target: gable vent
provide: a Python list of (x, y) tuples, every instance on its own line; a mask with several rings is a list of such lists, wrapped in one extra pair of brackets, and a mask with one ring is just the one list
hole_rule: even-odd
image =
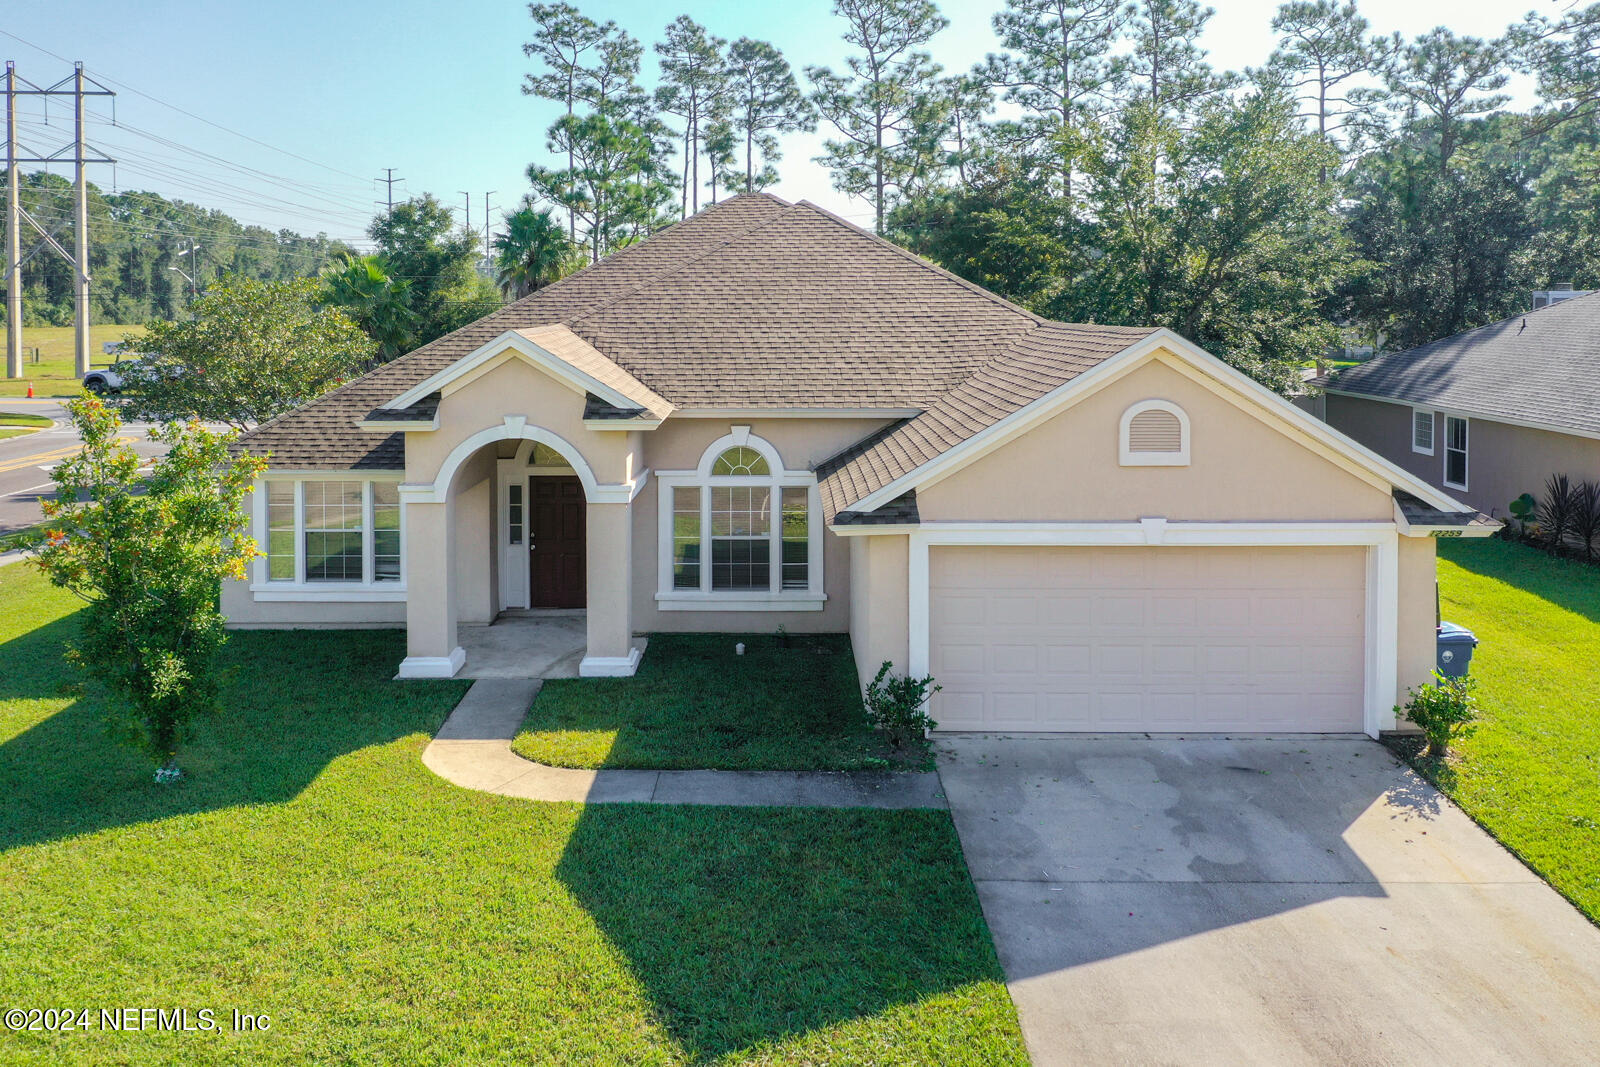
[(1128, 448), (1131, 453), (1177, 453), (1182, 451), (1182, 424), (1175, 414), (1166, 410), (1154, 409), (1138, 413), (1130, 421), (1128, 429)]

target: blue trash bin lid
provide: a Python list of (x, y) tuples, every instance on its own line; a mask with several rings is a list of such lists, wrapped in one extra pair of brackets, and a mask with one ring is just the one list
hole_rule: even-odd
[(1475, 647), (1478, 642), (1473, 633), (1460, 625), (1448, 622), (1440, 622), (1438, 629), (1438, 641), (1442, 644), (1469, 644)]

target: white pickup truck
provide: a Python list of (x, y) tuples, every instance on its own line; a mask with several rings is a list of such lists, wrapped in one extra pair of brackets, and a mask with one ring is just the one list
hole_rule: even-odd
[(92, 369), (82, 378), (82, 384), (85, 390), (96, 395), (119, 393), (123, 385), (123, 374), (126, 369), (140, 361), (136, 358), (128, 359), (118, 359), (110, 367)]

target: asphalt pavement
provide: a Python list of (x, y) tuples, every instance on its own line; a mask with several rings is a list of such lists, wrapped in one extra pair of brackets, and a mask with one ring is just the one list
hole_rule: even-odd
[[(0, 440), (0, 535), (39, 523), (42, 519), (41, 502), (54, 497), (55, 487), (50, 474), (53, 468), (81, 447), (81, 438), (71, 424), (60, 399), (0, 398), (0, 410), (43, 416), (54, 420), (52, 426), (34, 433)], [(147, 423), (129, 423), (124, 426), (121, 436), (128, 440), (146, 461), (165, 453), (165, 446), (149, 440)]]

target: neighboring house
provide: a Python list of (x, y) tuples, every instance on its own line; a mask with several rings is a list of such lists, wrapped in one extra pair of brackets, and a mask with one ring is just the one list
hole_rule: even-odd
[(402, 677), (448, 677), (464, 665), (458, 626), (488, 623), (505, 609), (587, 609), (584, 676), (631, 674), (640, 656), (637, 636), (655, 631), (849, 631), (863, 680), (884, 661), (942, 684), (931, 710), (943, 730), (1377, 731), (1394, 727), (1393, 704), (1434, 665), (1434, 535), (1487, 534), (1493, 525), (1166, 330), (1050, 323), (808, 204), (749, 194), (730, 199), (258, 428), (243, 444), (272, 458), (254, 501), (255, 532), (268, 554), (222, 596), (233, 626), (406, 626)]
[(1421, 478), (1490, 515), (1505, 515), (1510, 502), (1525, 492), (1541, 495), (1549, 475), (1566, 473), (1576, 480), (1600, 478), (1600, 311), (1600, 294), (1558, 301), (1537, 310), (1402, 352), (1386, 354), (1327, 379), (1322, 404), (1327, 423)]

